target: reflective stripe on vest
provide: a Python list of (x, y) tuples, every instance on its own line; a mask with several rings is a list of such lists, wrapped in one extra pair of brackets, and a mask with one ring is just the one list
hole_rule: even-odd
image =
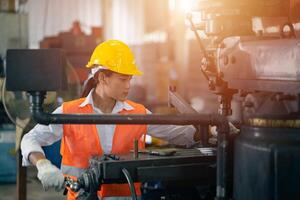
[(85, 169), (75, 167), (62, 164), (61, 166), (61, 170), (63, 174), (71, 176), (80, 177), (78, 176), (82, 175), (85, 170)]

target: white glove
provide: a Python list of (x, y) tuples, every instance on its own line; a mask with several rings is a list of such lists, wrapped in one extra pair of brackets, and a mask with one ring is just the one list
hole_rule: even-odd
[[(230, 121), (229, 124), (230, 132), (228, 133), (233, 134), (237, 134), (241, 131), (235, 127)], [(216, 126), (212, 126), (210, 129), (211, 134), (215, 137), (217, 137), (217, 128)]]
[(64, 188), (64, 177), (61, 171), (48, 160), (46, 159), (42, 159), (37, 161), (36, 166), (38, 170), (38, 175), (37, 175), (43, 186), (46, 191), (50, 188), (53, 187), (54, 187), (57, 192), (58, 190), (58, 192)]
[(230, 132), (230, 134), (239, 134), (240, 132), (240, 130), (234, 126), (231, 122), (229, 122)]

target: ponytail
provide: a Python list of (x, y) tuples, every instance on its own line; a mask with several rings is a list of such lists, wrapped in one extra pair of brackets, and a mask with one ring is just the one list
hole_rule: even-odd
[(87, 80), (86, 80), (84, 84), (84, 88), (81, 94), (81, 98), (86, 97), (87, 97), (87, 96), (90, 92), (93, 89), (97, 86), (98, 82), (98, 73), (99, 75), (98, 71), (94, 76), (92, 76)]
[(106, 77), (110, 77), (113, 73), (112, 71), (108, 70), (99, 70), (93, 75), (95, 76), (91, 76), (85, 81), (84, 86), (83, 92), (81, 94), (81, 98), (85, 97), (89, 94), (92, 89), (96, 88), (96, 87), (98, 83), (98, 77), (100, 72), (102, 72)]

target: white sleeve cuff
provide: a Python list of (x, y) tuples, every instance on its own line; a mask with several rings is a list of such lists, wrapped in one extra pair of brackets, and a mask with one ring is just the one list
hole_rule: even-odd
[[(21, 142), (22, 156), (22, 165), (24, 166), (28, 166), (32, 165), (30, 161), (29, 160), (29, 154), (32, 152), (39, 152), (45, 155), (43, 150), (39, 144), (37, 144), (33, 141), (26, 137), (26, 135), (25, 134)], [(27, 148), (24, 148), (25, 147)]]
[(194, 140), (194, 136), (196, 132), (196, 128), (192, 125), (188, 125), (188, 127), (187, 125), (185, 130), (186, 146), (188, 147), (192, 146), (196, 143), (198, 143)]

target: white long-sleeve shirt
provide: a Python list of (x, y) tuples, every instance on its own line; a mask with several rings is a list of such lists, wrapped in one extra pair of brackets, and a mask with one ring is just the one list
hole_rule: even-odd
[[(61, 139), (63, 135), (63, 124), (55, 124), (45, 125), (37, 124), (32, 130), (25, 134), (21, 142), (21, 147), (23, 158), (23, 165), (26, 166), (30, 165), (30, 161), (28, 159), (29, 154), (32, 152), (39, 152), (44, 153), (41, 146), (45, 146), (50, 145)], [(194, 134), (196, 130), (192, 125), (187, 126), (169, 125), (147, 125), (147, 134), (152, 136), (166, 140), (170, 143), (180, 145), (185, 145), (189, 146), (194, 144)], [(104, 153), (110, 153), (112, 148), (113, 138), (116, 125), (107, 124), (101, 125), (96, 125), (99, 137), (101, 138), (101, 145)], [(117, 101), (112, 111), (112, 114), (117, 114), (124, 109), (127, 110), (131, 110), (134, 108), (125, 102)], [(83, 103), (78, 106), (83, 107), (90, 103), (92, 107), (95, 114), (103, 114), (103, 112), (98, 108), (94, 106), (92, 95), (92, 90)], [(63, 112), (62, 106), (60, 106), (52, 113), (57, 114), (62, 114)], [(148, 110), (146, 110), (148, 114), (152, 113)]]

